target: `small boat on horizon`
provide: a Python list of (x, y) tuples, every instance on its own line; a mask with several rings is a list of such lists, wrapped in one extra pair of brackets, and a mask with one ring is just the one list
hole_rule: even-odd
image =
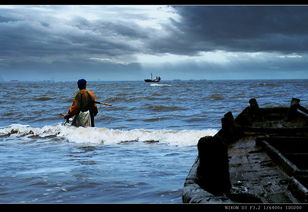
[(155, 79), (153, 79), (152, 74), (151, 72), (151, 79), (146, 79), (143, 81), (148, 82), (160, 82), (161, 78), (158, 76), (157, 75)]

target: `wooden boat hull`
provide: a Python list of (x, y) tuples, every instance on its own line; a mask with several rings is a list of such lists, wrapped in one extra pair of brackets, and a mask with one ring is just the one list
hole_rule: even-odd
[[(298, 111), (300, 107), (296, 107), (291, 103), (291, 108), (259, 108), (254, 99), (248, 107), (234, 119), (231, 112), (225, 114), (222, 120), (222, 129), (215, 135), (212, 138), (208, 136), (200, 139), (198, 143), (198, 155), (185, 181), (182, 198), (184, 203), (308, 203), (308, 119), (306, 114)], [(217, 156), (222, 149), (215, 149), (213, 143), (220, 143), (226, 146), (227, 156)], [(231, 186), (226, 185), (221, 187), (222, 182), (230, 181)], [(221, 157), (226, 157), (227, 165), (222, 162)], [(225, 176), (217, 180), (218, 173)], [(211, 156), (207, 156), (211, 151), (214, 152)]]

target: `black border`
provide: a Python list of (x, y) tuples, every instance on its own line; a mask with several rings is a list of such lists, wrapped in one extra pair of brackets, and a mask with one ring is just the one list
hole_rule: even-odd
[[(131, 210), (135, 211), (154, 210), (158, 212), (157, 210), (166, 210), (170, 211), (175, 210), (189, 210), (194, 212), (200, 210), (205, 211), (203, 210), (242, 211), (281, 211), (280, 209), (276, 210), (268, 208), (273, 207), (282, 208), (282, 210), (297, 211), (308, 211), (308, 203), (290, 204), (253, 204), (209, 204), (135, 204), (78, 204), (54, 204), (50, 203), (46, 204), (0, 204), (0, 209), (23, 210), (42, 211), (43, 209), (50, 210), (54, 209), (57, 210), (62, 209), (60, 210), (74, 209), (78, 210), (91, 209), (95, 209), (95, 212), (111, 209), (112, 210), (123, 210), (127, 211)], [(149, 0), (145, 1), (137, 0), (89, 0), (85, 1), (77, 0), (1, 0), (0, 5), (181, 5), (185, 6), (194, 5), (206, 6), (223, 5), (238, 6), (245, 5), (250, 6), (254, 5), (261, 6), (263, 5), (268, 6), (274, 5), (301, 6), (308, 6), (308, 0), (305, 4), (302, 0), (293, 0), (288, 3), (287, 1), (268, 0), (263, 2), (259, 0), (235, 0), (231, 1), (225, 0), (169, 0)], [(288, 209), (288, 207), (297, 207), (298, 205), (302, 209)], [(261, 208), (257, 210), (252, 208)]]
[(289, 2), (286, 0), (282, 1), (282, 0), (251, 0), (209, 0), (1, 0), (0, 5), (235, 5), (233, 6), (240, 5), (298, 5), (308, 5), (308, 1), (298, 0), (289, 0)]

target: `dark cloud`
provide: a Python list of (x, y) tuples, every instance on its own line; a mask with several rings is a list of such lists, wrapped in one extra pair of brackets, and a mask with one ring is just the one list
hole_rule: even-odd
[(264, 51), (288, 53), (293, 52), (306, 52), (308, 49), (308, 6), (174, 6), (176, 10), (181, 17), (180, 21), (173, 21), (174, 29), (170, 30), (170, 38), (161, 42), (154, 40), (151, 44), (151, 48), (155, 49), (155, 51), (172, 53), (177, 54), (196, 54), (200, 51), (210, 51), (217, 50), (234, 51), (251, 52)]
[(92, 57), (123, 57), (140, 53), (151, 54), (167, 53), (187, 55), (196, 55), (203, 51), (213, 51), (218, 50), (248, 52), (274, 52), (289, 53), (296, 52), (300, 53), (308, 51), (308, 6), (175, 6), (174, 8), (181, 18), (162, 25), (169, 36), (159, 34), (158, 30), (148, 27), (146, 28), (123, 19), (114, 22), (102, 20), (89, 20), (80, 16), (73, 17), (69, 20), (65, 20), (41, 13), (33, 14), (26, 10), (2, 10), (0, 17), (0, 42), (1, 46), (0, 57), (9, 61), (27, 60), (40, 59), (50, 62), (56, 60), (69, 60), (78, 58), (85, 60)]
[[(92, 19), (89, 13), (84, 14), (68, 13), (65, 7), (44, 6), (34, 9), (16, 6), (11, 9), (0, 8), (0, 73), (3, 78), (18, 76), (27, 79), (32, 76), (42, 78), (47, 75), (56, 79), (78, 77), (84, 73), (91, 74), (94, 80), (98, 75), (107, 80), (123, 78), (132, 79), (143, 78), (142, 69), (151, 67), (158, 74), (167, 76), (171, 79), (178, 75), (200, 78), (211, 75), (216, 77), (220, 74), (243, 73), (247, 75), (254, 73), (263, 73), (265, 77), (267, 72), (276, 73), (291, 73), (298, 70), (303, 76), (307, 76), (308, 56), (308, 6), (174, 6), (175, 13), (179, 15), (180, 19), (161, 19), (160, 22), (144, 13), (133, 13), (125, 8), (114, 8), (115, 17), (105, 18), (97, 18), (103, 10), (95, 11)], [(162, 56), (163, 53), (186, 56), (170, 62), (165, 60), (153, 59), (153, 61), (137, 61), (139, 54)], [(213, 56), (203, 57), (203, 53), (218, 51), (217, 57)], [(251, 56), (246, 52), (261, 52), (255, 57)], [(234, 52), (234, 56), (228, 56), (229, 52)], [(155, 66), (147, 66), (147, 62)]]
[(107, 35), (122, 36), (126, 37), (130, 39), (140, 39), (149, 38), (148, 31), (148, 29), (145, 29), (141, 27), (134, 23), (126, 21), (119, 21), (119, 19), (116, 23), (112, 22), (102, 21), (103, 20), (90, 21), (82, 17), (76, 17), (69, 23), (73, 26), (76, 27), (81, 30), (86, 30), (102, 34), (103, 35)]
[(16, 19), (13, 19), (6, 17), (0, 15), (0, 23), (7, 23), (11, 21), (16, 21)]
[[(81, 60), (87, 60), (92, 57), (119, 57), (127, 55), (131, 55), (140, 51), (140, 46), (136, 46), (134, 41), (148, 38), (148, 31), (145, 29), (133, 23), (127, 23), (124, 21), (115, 23), (103, 21), (90, 21), (81, 17), (76, 17), (69, 21), (47, 16), (41, 19), (39, 15), (34, 14), (30, 14), (26, 12), (22, 15), (6, 11), (7, 18), (0, 15), (0, 44), (1, 46), (0, 57), (8, 63), (13, 63), (28, 60), (34, 62), (38, 60), (50, 62), (56, 61), (76, 59)], [(25, 17), (26, 13), (30, 17)]]

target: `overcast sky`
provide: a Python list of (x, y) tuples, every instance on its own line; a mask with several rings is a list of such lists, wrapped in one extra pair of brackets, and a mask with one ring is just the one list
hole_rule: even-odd
[(49, 6), (27, 5), (0, 5), (0, 80), (57, 80), (64, 81), (85, 78), (89, 80), (142, 80), (150, 77), (151, 73), (161, 76), (162, 80), (213, 79), (308, 79), (308, 6), (191, 6), (143, 5), (53, 5)]

